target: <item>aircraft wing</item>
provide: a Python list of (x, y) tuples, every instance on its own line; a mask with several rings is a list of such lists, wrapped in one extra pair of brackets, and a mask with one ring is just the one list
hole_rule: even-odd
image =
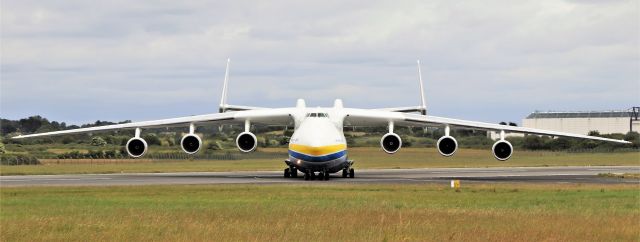
[(448, 125), (453, 128), (456, 127), (479, 130), (498, 131), (542, 135), (564, 137), (578, 138), (628, 144), (632, 142), (627, 141), (584, 135), (562, 132), (522, 127), (511, 126), (464, 120), (439, 117), (435, 116), (393, 112), (377, 110), (355, 109), (345, 109), (345, 125), (358, 126), (386, 125), (393, 120), (394, 125), (407, 126), (444, 126)]
[(252, 123), (271, 125), (293, 125), (293, 120), (290, 109), (285, 108), (283, 109), (267, 109), (244, 111), (219, 113), (175, 118), (158, 120), (128, 123), (102, 126), (67, 130), (17, 136), (12, 139), (52, 136), (70, 134), (88, 133), (106, 131), (134, 129), (141, 128), (141, 129), (152, 128), (170, 127), (183, 126), (187, 127), (191, 124), (197, 125), (207, 123), (232, 124), (236, 123), (241, 124), (248, 120)]
[(388, 108), (374, 109), (376, 110), (383, 111), (396, 112), (411, 113), (415, 112), (419, 112), (424, 115), (426, 115), (426, 107), (422, 106), (410, 106), (406, 107), (400, 107)]

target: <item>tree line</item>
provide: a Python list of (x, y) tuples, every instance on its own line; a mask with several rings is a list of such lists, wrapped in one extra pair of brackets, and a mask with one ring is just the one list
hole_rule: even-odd
[[(116, 145), (124, 146), (129, 139), (134, 135), (132, 130), (102, 132), (96, 135), (84, 134), (79, 134), (20, 140), (12, 140), (7, 138), (20, 134), (26, 134), (127, 123), (132, 121), (111, 122), (98, 120), (93, 123), (79, 125), (68, 125), (64, 122), (51, 121), (40, 116), (33, 116), (17, 120), (0, 119), (0, 128), (2, 139), (0, 147), (0, 152), (4, 151), (4, 144), (15, 143), (28, 145), (33, 144), (89, 144), (93, 146)], [(593, 130), (589, 135), (632, 141), (634, 145), (623, 145), (611, 143), (579, 139), (561, 138), (553, 138), (544, 136), (530, 135), (523, 137), (508, 137), (516, 148), (531, 150), (551, 150), (590, 149), (601, 148), (605, 149), (626, 148), (639, 148), (640, 138), (637, 132), (630, 132), (626, 134), (611, 134), (601, 135)], [(222, 149), (226, 146), (233, 146), (235, 136), (243, 130), (242, 125), (226, 126), (221, 131), (217, 125), (197, 126), (197, 132), (204, 136), (205, 141), (205, 148), (213, 150)], [(415, 143), (425, 146), (435, 146), (435, 141), (444, 134), (443, 129), (414, 127), (397, 127), (395, 131), (404, 139), (403, 144), (408, 147)], [(143, 130), (143, 137), (149, 145), (173, 146), (178, 145), (184, 133), (188, 132), (188, 127), (174, 127)], [(272, 147), (285, 146), (293, 132), (293, 128), (275, 127), (254, 127), (254, 132), (258, 134), (260, 147)], [(458, 139), (461, 147), (478, 148), (484, 148), (493, 144), (485, 131), (460, 129), (452, 131), (452, 135)], [(376, 145), (378, 142), (356, 142), (361, 137), (377, 137), (383, 135), (387, 132), (387, 127), (345, 127), (344, 130), (350, 146), (359, 146)], [(515, 122), (502, 122), (499, 124), (517, 126)], [(285, 131), (273, 135), (272, 131)], [(365, 135), (351, 135), (355, 133), (362, 133)]]

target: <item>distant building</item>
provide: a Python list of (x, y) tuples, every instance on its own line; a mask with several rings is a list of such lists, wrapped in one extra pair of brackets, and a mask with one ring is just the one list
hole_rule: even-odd
[(601, 134), (621, 133), (625, 134), (630, 131), (640, 132), (640, 121), (639, 117), (640, 107), (635, 107), (625, 111), (601, 111), (597, 112), (593, 111), (587, 112), (534, 112), (527, 116), (522, 122), (523, 127), (542, 129), (579, 134), (587, 134), (591, 131), (597, 131)]
[[(640, 107), (635, 107), (622, 111), (598, 111), (576, 112), (541, 112), (537, 111), (532, 113), (522, 120), (522, 126), (524, 127), (548, 130), (580, 134), (587, 134), (591, 131), (597, 131), (601, 134), (621, 133), (625, 134), (631, 131), (640, 132)], [(499, 139), (499, 132), (488, 132), (489, 137), (494, 140)], [(506, 137), (521, 137), (525, 135), (518, 133), (507, 133)]]

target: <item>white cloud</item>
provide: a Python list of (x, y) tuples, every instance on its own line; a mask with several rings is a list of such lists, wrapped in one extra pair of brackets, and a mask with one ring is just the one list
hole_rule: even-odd
[(579, 110), (602, 109), (620, 109), (640, 104), (640, 12), (637, 1), (549, 1), (524, 2), (502, 1), (370, 1), (363, 5), (361, 1), (277, 1), (261, 2), (239, 1), (117, 1), (97, 2), (75, 1), (3, 1), (1, 13), (1, 96), (2, 117), (16, 118), (34, 114), (42, 114), (62, 121), (81, 122), (97, 119), (121, 120), (126, 119), (142, 120), (211, 112), (215, 111), (226, 57), (232, 58), (230, 99), (238, 104), (275, 106), (294, 105), (296, 98), (306, 97), (311, 106), (329, 106), (334, 98), (343, 98), (346, 106), (369, 107), (413, 105), (418, 101), (414, 61), (417, 57), (422, 59), (431, 114), (487, 121), (518, 120), (534, 109)]

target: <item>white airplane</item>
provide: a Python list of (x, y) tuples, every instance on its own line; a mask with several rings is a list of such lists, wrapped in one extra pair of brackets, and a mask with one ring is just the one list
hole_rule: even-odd
[[(448, 157), (453, 155), (459, 147), (456, 139), (450, 135), (450, 128), (461, 128), (492, 131), (498, 131), (501, 137), (492, 147), (494, 158), (503, 161), (508, 160), (513, 155), (513, 146), (505, 138), (505, 133), (511, 132), (559, 137), (569, 137), (623, 143), (631, 143), (627, 141), (569, 133), (446, 118), (427, 115), (419, 60), (417, 63), (421, 102), (420, 106), (379, 109), (344, 108), (342, 100), (336, 98), (333, 107), (321, 108), (308, 108), (303, 99), (298, 99), (295, 107), (287, 108), (268, 108), (228, 105), (227, 98), (230, 59), (227, 61), (221, 99), (218, 113), (168, 119), (94, 127), (16, 136), (15, 139), (126, 129), (135, 129), (135, 136), (126, 143), (126, 150), (131, 157), (138, 158), (144, 156), (148, 149), (147, 143), (141, 136), (142, 129), (181, 126), (189, 127), (189, 132), (181, 140), (181, 148), (188, 154), (195, 154), (202, 148), (202, 140), (195, 132), (196, 125), (219, 124), (244, 124), (244, 131), (237, 136), (236, 141), (237, 148), (243, 152), (253, 152), (257, 146), (257, 138), (251, 131), (252, 124), (294, 126), (294, 132), (289, 142), (288, 151), (289, 157), (284, 161), (288, 167), (284, 171), (284, 177), (297, 177), (299, 171), (303, 173), (305, 180), (315, 179), (317, 172), (320, 179), (328, 180), (330, 173), (342, 172), (342, 177), (354, 177), (353, 161), (348, 159), (346, 139), (343, 132), (344, 126), (388, 126), (388, 132), (381, 137), (380, 144), (383, 151), (389, 154), (397, 153), (402, 146), (402, 140), (394, 131), (394, 126), (429, 126), (444, 127), (444, 136), (438, 139), (436, 146), (440, 154)], [(417, 111), (421, 114), (412, 114)]]

